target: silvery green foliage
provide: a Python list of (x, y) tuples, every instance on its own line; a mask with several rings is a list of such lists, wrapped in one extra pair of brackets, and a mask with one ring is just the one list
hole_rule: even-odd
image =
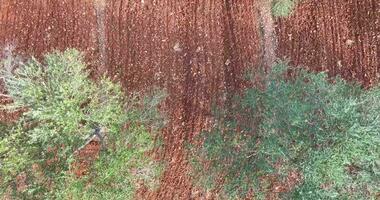
[[(375, 199), (380, 187), (379, 161), (380, 157), (380, 91), (378, 87), (368, 90), (363, 90), (360, 86), (346, 82), (340, 78), (328, 78), (325, 73), (314, 73), (287, 67), (286, 63), (278, 63), (268, 76), (267, 85), (264, 90), (253, 88), (247, 89), (244, 95), (236, 97), (230, 109), (217, 108), (214, 114), (215, 118), (215, 124), (212, 130), (201, 135), (200, 140), (204, 142), (201, 148), (194, 148), (195, 155), (194, 162), (195, 174), (200, 185), (213, 189), (220, 187), (216, 182), (223, 180), (222, 190), (229, 198), (245, 197), (249, 190), (253, 190), (256, 197), (265, 196), (265, 185), (260, 178), (273, 174), (286, 181), (285, 177), (292, 169), (301, 172), (304, 180), (295, 188), (281, 197), (285, 199)], [(288, 70), (293, 71), (291, 78), (285, 75)]]
[(3, 60), (0, 62), (1, 68), (1, 70), (5, 72), (6, 75), (10, 75), (17, 65), (21, 64), (21, 59), (19, 56), (15, 55), (15, 45), (13, 44), (8, 44), (4, 46), (2, 51), (0, 55), (0, 58)]
[(276, 17), (285, 17), (290, 15), (294, 9), (299, 0), (273, 0), (272, 10), (272, 14)]
[[(86, 190), (92, 187), (80, 187), (81, 184), (89, 185), (86, 178), (80, 180), (74, 179), (69, 171), (74, 158), (73, 152), (83, 144), (96, 127), (101, 127), (107, 130), (107, 143), (110, 147), (102, 154), (89, 177), (104, 193), (110, 188), (100, 186), (99, 181), (114, 181), (125, 178), (129, 181), (120, 183), (118, 189), (126, 192), (117, 194), (129, 200), (136, 186), (135, 182), (140, 179), (154, 181), (158, 167), (155, 162), (146, 157), (144, 153), (152, 148), (153, 142), (152, 136), (145, 127), (146, 121), (153, 120), (157, 113), (155, 107), (158, 103), (153, 103), (149, 109), (150, 115), (142, 117), (147, 112), (144, 108), (145, 104), (139, 106), (137, 99), (145, 99), (145, 97), (127, 97), (118, 84), (105, 77), (96, 82), (90, 80), (82, 54), (78, 50), (71, 49), (63, 52), (50, 53), (45, 56), (42, 63), (33, 58), (12, 73), (6, 73), (5, 80), (7, 90), (15, 102), (5, 109), (26, 109), (19, 121), (9, 129), (7, 135), (1, 138), (0, 144), (1, 176), (1, 189), (5, 192), (15, 189), (15, 177), (22, 172), (27, 174), (27, 181), (28, 187), (26, 191), (15, 193), (21, 198), (43, 198), (84, 199), (79, 195), (86, 194), (90, 198), (92, 194)], [(142, 169), (149, 168), (152, 173), (145, 174), (149, 179), (131, 175), (134, 168)], [(149, 102), (159, 101), (159, 97), (153, 96)], [(38, 171), (31, 166), (38, 164)], [(127, 123), (130, 128), (123, 128)], [(108, 178), (114, 176), (114, 180)], [(51, 160), (55, 161), (47, 164)]]

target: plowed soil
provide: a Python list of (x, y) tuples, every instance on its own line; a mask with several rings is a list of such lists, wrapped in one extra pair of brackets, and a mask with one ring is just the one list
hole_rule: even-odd
[[(154, 85), (167, 88), (169, 95), (162, 108), (168, 113), (169, 123), (162, 132), (165, 147), (158, 157), (168, 162), (168, 166), (162, 178), (159, 191), (155, 193), (142, 192), (138, 195), (140, 199), (195, 199), (216, 198), (209, 194), (203, 194), (191, 184), (190, 169), (184, 145), (203, 129), (207, 128), (210, 117), (210, 107), (212, 100), (221, 103), (225, 101), (225, 93), (229, 94), (239, 92), (245, 85), (241, 75), (248, 69), (259, 69), (263, 64), (263, 56), (262, 37), (260, 32), (259, 11), (254, 1), (250, 0), (235, 1), (231, 0), (218, 1), (212, 0), (144, 0), (140, 1), (118, 0), (107, 0), (105, 21), (106, 42), (105, 61), (109, 75), (122, 81), (125, 88), (136, 91), (141, 91)], [(289, 18), (276, 20), (278, 43), (277, 56), (286, 57), (294, 64), (301, 65), (313, 70), (328, 71), (330, 75), (340, 75), (349, 80), (360, 80), (366, 87), (380, 80), (380, 0), (304, 0)], [(14, 45), (17, 53), (25, 57), (33, 55), (39, 57), (46, 52), (68, 48), (77, 48), (85, 52), (89, 67), (95, 74), (100, 64), (99, 60), (101, 49), (98, 44), (97, 19), (93, 0), (64, 0), (56, 1), (34, 0), (0, 0), (0, 47)], [(273, 199), (277, 195), (268, 196)]]

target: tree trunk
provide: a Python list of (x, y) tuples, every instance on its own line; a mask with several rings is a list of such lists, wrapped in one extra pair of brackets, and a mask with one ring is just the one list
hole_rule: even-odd
[(275, 30), (275, 25), (273, 17), (271, 11), (272, 4), (272, 0), (259, 0), (258, 3), (259, 20), (260, 20), (262, 31), (262, 40), (263, 60), (263, 64), (265, 68), (265, 72), (269, 70), (275, 62), (276, 58), (276, 54), (277, 42)]
[(99, 68), (98, 72), (100, 75), (108, 73), (107, 72), (107, 57), (106, 44), (107, 40), (106, 35), (106, 0), (94, 0), (94, 5), (96, 14), (97, 24), (97, 38), (99, 53)]

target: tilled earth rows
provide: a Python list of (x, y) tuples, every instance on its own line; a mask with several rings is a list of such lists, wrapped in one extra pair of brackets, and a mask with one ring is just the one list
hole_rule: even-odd
[[(0, 0), (0, 48), (10, 45), (15, 47), (15, 53), (25, 57), (33, 55), (39, 57), (46, 52), (68, 48), (77, 48), (85, 52), (89, 67), (95, 73), (101, 64), (99, 59), (101, 51), (109, 75), (122, 81), (123, 85), (130, 90), (141, 91), (154, 85), (166, 88), (170, 95), (161, 108), (166, 111), (169, 122), (163, 131), (164, 145), (159, 157), (167, 162), (168, 166), (162, 178), (159, 191), (154, 193), (140, 191), (139, 198), (145, 199), (191, 199), (214, 198), (212, 194), (204, 194), (192, 185), (185, 144), (202, 130), (209, 127), (211, 101), (224, 102), (224, 93), (238, 92), (246, 85), (241, 76), (248, 69), (259, 69), (263, 64), (262, 36), (260, 34), (259, 10), (253, 0), (231, 1), (199, 0), (195, 1), (181, 0), (143, 1), (111, 0), (107, 1), (105, 19), (106, 45), (105, 54), (98, 44), (97, 17), (93, 0), (67, 0), (55, 1), (33, 0)], [(376, 0), (304, 0), (289, 18), (276, 20), (276, 32), (278, 39), (278, 57), (288, 57), (293, 64), (300, 64), (311, 69), (328, 71), (330, 75), (341, 75), (348, 80), (360, 80), (366, 87), (377, 82), (380, 75), (380, 2)], [(13, 118), (8, 114), (4, 114), (0, 117)], [(275, 194), (267, 197), (275, 198)]]

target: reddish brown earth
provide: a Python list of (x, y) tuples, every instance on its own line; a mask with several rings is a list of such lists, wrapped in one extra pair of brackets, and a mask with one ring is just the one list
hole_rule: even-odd
[(376, 0), (340, 0), (336, 1), (326, 0), (304, 0), (290, 18), (279, 20), (277, 29), (279, 40), (279, 55), (288, 57), (295, 65), (303, 65), (314, 70), (323, 71), (328, 71), (330, 75), (341, 75), (346, 79), (359, 81), (368, 86), (377, 83), (380, 77), (380, 1)]
[(13, 102), (11, 98), (6, 96), (0, 96), (0, 123), (12, 123), (16, 122), (21, 115), (23, 111), (22, 109), (14, 111), (11, 111), (4, 107), (3, 109), (2, 106), (5, 106), (10, 104)]
[[(106, 58), (105, 64), (109, 75), (121, 80), (126, 89), (140, 91), (155, 85), (167, 88), (169, 95), (163, 106), (170, 121), (163, 131), (164, 145), (160, 158), (168, 162), (168, 166), (162, 178), (159, 191), (142, 197), (148, 199), (190, 199), (193, 193), (198, 192), (193, 187), (189, 173), (190, 169), (187, 159), (188, 153), (184, 148), (185, 142), (191, 142), (193, 137), (206, 127), (210, 116), (210, 105), (212, 101), (225, 102), (230, 95), (223, 97), (223, 93), (235, 93), (245, 86), (241, 74), (248, 69), (259, 69), (263, 64), (262, 38), (260, 34), (259, 12), (253, 0), (229, 0), (220, 1), (210, 0), (146, 0), (140, 1), (118, 0), (108, 0), (106, 8), (106, 50), (101, 57), (102, 49), (99, 45), (96, 13), (92, 0), (64, 0), (56, 1), (34, 0), (0, 0), (0, 47), (10, 43), (16, 46), (17, 52), (24, 56), (34, 55), (38, 57), (45, 53), (56, 49), (61, 50), (71, 47), (84, 51), (90, 68), (95, 72), (102, 63), (99, 57)], [(277, 20), (278, 53), (279, 57), (288, 57), (293, 64), (301, 64), (311, 69), (328, 71), (332, 75), (339, 74), (350, 80), (358, 80), (367, 85), (377, 82), (380, 75), (380, 0), (304, 0), (290, 18)], [(297, 174), (290, 174), (289, 177), (298, 180)]]
[(84, 176), (84, 175), (88, 174), (88, 170), (90, 169), (91, 165), (99, 156), (101, 149), (101, 143), (100, 139), (96, 137), (92, 137), (84, 146), (79, 149), (74, 153), (76, 160), (72, 165), (72, 170), (74, 174), (78, 177)]

